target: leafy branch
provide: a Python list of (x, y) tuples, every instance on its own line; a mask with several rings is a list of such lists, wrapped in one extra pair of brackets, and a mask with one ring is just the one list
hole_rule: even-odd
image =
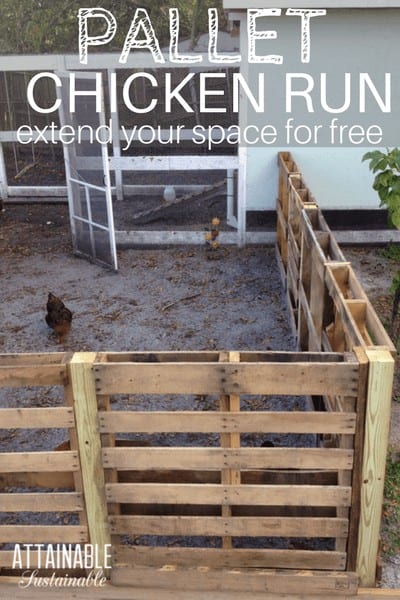
[(400, 230), (400, 151), (397, 147), (386, 153), (377, 150), (375, 151), (366, 153), (363, 157), (363, 161), (370, 160), (369, 168), (376, 176), (373, 183), (373, 189), (377, 191), (381, 202), (379, 206), (386, 206), (388, 210), (390, 224)]
[[(388, 149), (386, 153), (378, 150), (366, 153), (363, 157), (363, 161), (369, 160), (369, 168), (376, 175), (373, 184), (373, 189), (378, 193), (380, 200), (380, 206), (386, 206), (388, 211), (389, 221), (390, 224), (400, 230), (400, 149), (394, 148), (391, 150)], [(393, 279), (391, 289), (393, 297), (391, 327), (391, 335), (395, 335), (395, 323), (398, 316), (400, 305), (400, 269)]]

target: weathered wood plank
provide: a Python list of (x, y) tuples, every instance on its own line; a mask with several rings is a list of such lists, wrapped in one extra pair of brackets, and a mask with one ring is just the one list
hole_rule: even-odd
[(285, 537), (289, 536), (311, 538), (346, 537), (348, 532), (348, 523), (347, 519), (325, 518), (301, 518), (291, 517), (285, 518), (263, 517), (240, 517), (224, 516), (220, 517), (160, 516), (114, 516), (109, 519), (112, 534), (127, 535), (205, 536)]
[(58, 471), (61, 472), (72, 472), (76, 471), (80, 468), (78, 456), (78, 452), (43, 452), (21, 453), (0, 453), (0, 472), (5, 473), (12, 473), (20, 471), (33, 472), (31, 471), (44, 472)]
[(188, 592), (201, 590), (209, 592), (217, 591), (247, 592), (248, 594), (260, 592), (271, 592), (285, 594), (297, 593), (300, 588), (303, 595), (330, 593), (332, 596), (355, 595), (357, 591), (358, 577), (353, 573), (338, 573), (298, 572), (294, 571), (286, 572), (282, 571), (248, 570), (217, 570), (205, 567), (201, 569), (189, 568), (154, 569), (150, 567), (121, 567), (113, 568), (111, 580), (115, 585), (128, 585), (153, 588), (155, 579), (160, 589), (180, 589)]
[(58, 543), (83, 543), (87, 541), (87, 532), (86, 528), (78, 526), (50, 526), (10, 525), (8, 526), (0, 525), (0, 543), (20, 543), (47, 544)]
[(363, 586), (369, 586), (375, 584), (376, 570), (376, 559), (378, 552), (386, 463), (386, 458), (390, 426), (392, 390), (394, 371), (394, 361), (389, 352), (378, 350), (365, 350), (369, 363), (368, 395), (367, 399), (363, 465), (362, 470), (361, 507), (357, 568)]
[(351, 434), (355, 432), (356, 413), (333, 413), (327, 414), (319, 412), (262, 412), (258, 411), (235, 414), (227, 412), (180, 411), (160, 412), (148, 412), (112, 411), (99, 414), (99, 428), (102, 433), (112, 432), (117, 433), (169, 433), (173, 432), (204, 433), (266, 433), (302, 433)]
[[(250, 598), (248, 592), (226, 592), (214, 591), (212, 595), (213, 600), (305, 600), (304, 594), (299, 593), (287, 595), (270, 592), (252, 593)], [(85, 600), (132, 600), (132, 587), (117, 587), (107, 583), (101, 588), (85, 588), (84, 595)], [(134, 587), (134, 600), (188, 600), (187, 591), (173, 590), (163, 590), (155, 587), (151, 589)], [(367, 588), (369, 589), (359, 589), (356, 595), (341, 595), (342, 600), (398, 600), (400, 596), (399, 590)], [(19, 578), (9, 577), (2, 577), (0, 585), (0, 600), (26, 600), (26, 589), (18, 586)], [(65, 600), (65, 588), (46, 588), (46, 600)], [(30, 587), (29, 596), (31, 600), (43, 600), (43, 589), (39, 587)], [(312, 600), (337, 600), (337, 596), (325, 593), (312, 595)], [(190, 600), (205, 600), (204, 592), (191, 590), (190, 595)], [(311, 596), (306, 599), (310, 600)]]
[(0, 506), (2, 512), (18, 512), (22, 511), (31, 512), (71, 512), (82, 511), (84, 508), (84, 502), (83, 495), (78, 493), (0, 493)]
[(56, 353), (29, 353), (17, 354), (13, 353), (7, 354), (0, 354), (0, 366), (16, 367), (19, 366), (27, 366), (35, 368), (39, 368), (44, 365), (63, 365), (68, 354), (64, 352), (58, 352)]
[(228, 486), (208, 484), (109, 484), (106, 486), (107, 500), (111, 502), (129, 503), (133, 501), (139, 504), (165, 504), (220, 505), (285, 506), (349, 506), (351, 502), (351, 488), (347, 488), (335, 486), (287, 485), (253, 485)]
[[(221, 411), (240, 411), (240, 395), (220, 395), (219, 406)], [(222, 448), (240, 448), (240, 434), (236, 433), (224, 433), (220, 433), (220, 443)], [(240, 471), (224, 468), (221, 472), (221, 484), (236, 485), (240, 484), (241, 478)], [(240, 363), (240, 356), (238, 352), (220, 352), (220, 363), (233, 362)], [(232, 539), (228, 534), (222, 533), (222, 547), (226, 549), (232, 548)], [(232, 515), (232, 507), (224, 504), (221, 508), (221, 516), (229, 519)]]
[[(139, 363), (157, 362), (160, 363), (219, 363), (220, 352), (194, 351), (183, 351), (181, 352), (116, 352), (98, 353), (96, 363)], [(344, 363), (343, 353), (327, 352), (307, 352), (285, 351), (246, 351), (239, 352), (241, 362), (248, 363), (301, 363), (306, 362), (323, 363), (327, 362), (334, 363)]]
[(0, 419), (1, 427), (5, 429), (34, 429), (38, 428), (42, 429), (53, 428), (69, 428), (74, 427), (75, 423), (74, 418), (74, 413), (72, 408), (58, 407), (60, 408), (24, 408), (0, 409)]
[(34, 387), (38, 387), (52, 385), (65, 385), (67, 375), (66, 366), (55, 364), (45, 364), (47, 365), (23, 366), (0, 366), (0, 387), (23, 387), (27, 386)]
[(349, 396), (357, 394), (357, 366), (343, 363), (309, 363), (287, 364), (277, 363), (204, 364), (129, 364), (96, 364), (94, 368), (96, 381), (96, 390), (98, 394), (104, 395), (120, 393), (134, 393), (177, 394), (181, 393), (200, 394), (260, 394), (315, 395), (328, 393)]
[(199, 363), (218, 363), (220, 354), (219, 352), (201, 351), (181, 351), (177, 352), (160, 351), (156, 352), (116, 352), (98, 353), (96, 365), (98, 362), (105, 363), (144, 363), (148, 362), (171, 363)]
[(22, 471), (18, 473), (13, 472), (9, 473), (0, 473), (0, 489), (3, 489), (11, 487), (30, 488), (41, 488), (55, 490), (59, 489), (66, 490), (74, 490), (74, 479), (73, 475), (79, 473), (79, 471), (69, 472), (30, 472)]
[(110, 448), (102, 450), (103, 464), (104, 468), (114, 468), (119, 470), (168, 469), (178, 469), (182, 470), (199, 469), (221, 470), (226, 468), (239, 470), (292, 468), (297, 469), (312, 469), (316, 468), (333, 470), (340, 469), (352, 469), (353, 463), (353, 452), (349, 450), (318, 448), (267, 448), (249, 448), (233, 449), (229, 448), (161, 447), (153, 447), (149, 448)]
[(346, 562), (346, 554), (333, 551), (317, 551), (294, 549), (287, 550), (276, 549), (244, 549), (236, 548), (232, 550), (209, 548), (147, 547), (143, 546), (128, 547), (123, 546), (116, 546), (114, 554), (115, 563), (125, 564), (144, 565), (156, 567), (161, 567), (167, 564), (171, 565), (186, 566), (198, 565), (219, 568), (286, 568), (332, 570), (344, 570)]

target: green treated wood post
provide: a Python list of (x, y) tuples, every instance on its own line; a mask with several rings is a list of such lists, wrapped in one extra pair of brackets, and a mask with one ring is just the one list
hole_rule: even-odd
[(105, 557), (110, 553), (111, 545), (111, 538), (109, 529), (104, 472), (102, 462), (101, 438), (97, 423), (98, 410), (94, 375), (92, 370), (96, 357), (96, 353), (75, 353), (69, 365), (74, 401), (77, 433), (82, 475), (83, 489), (85, 500), (90, 543), (97, 548), (100, 564), (108, 576)]
[(388, 350), (372, 349), (365, 351), (369, 361), (369, 372), (366, 413), (364, 452), (362, 472), (360, 525), (358, 543), (357, 572), (360, 578), (360, 586), (365, 587), (375, 586), (376, 574), (376, 567), (379, 544), (387, 450), (389, 439), (392, 391), (394, 368), (394, 360)]

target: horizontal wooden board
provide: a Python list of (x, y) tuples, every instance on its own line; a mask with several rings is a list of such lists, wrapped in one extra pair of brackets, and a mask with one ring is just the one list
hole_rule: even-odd
[(22, 366), (28, 366), (38, 368), (44, 365), (61, 365), (65, 363), (69, 356), (69, 354), (64, 352), (57, 352), (53, 353), (25, 353), (19, 354), (15, 353), (9, 354), (0, 354), (0, 366), (9, 366), (13, 367)]
[(98, 362), (123, 363), (144, 363), (148, 362), (173, 363), (188, 363), (186, 362), (195, 363), (218, 363), (220, 358), (220, 352), (198, 351), (182, 351), (176, 352), (159, 351), (155, 352), (117, 352), (97, 353)]
[(317, 551), (293, 549), (245, 549), (237, 548), (233, 549), (160, 547), (137, 546), (136, 547), (118, 546), (113, 546), (114, 550), (113, 556), (116, 563), (161, 567), (165, 565), (192, 566), (192, 565), (207, 566), (218, 568), (286, 568), (330, 570), (344, 570), (346, 563), (346, 553), (334, 551)]
[(293, 517), (285, 518), (263, 517), (232, 517), (148, 516), (111, 516), (109, 520), (111, 533), (121, 535), (154, 535), (177, 536), (227, 536), (250, 537), (284, 537), (325, 538), (346, 537), (348, 532), (348, 521), (344, 519), (314, 518), (299, 518)]
[(82, 511), (84, 508), (84, 502), (83, 495), (79, 493), (53, 493), (4, 493), (0, 494), (0, 510), (3, 512), (18, 512), (22, 511), (31, 512), (60, 512), (64, 511), (69, 512)]
[(358, 365), (342, 363), (293, 363), (283, 364), (279, 363), (201, 364), (173, 364), (169, 363), (139, 364), (96, 364), (94, 367), (97, 394), (105, 395), (121, 393), (188, 394), (259, 394), (314, 395), (330, 393), (340, 395), (353, 396), (357, 395), (358, 385)]
[(29, 543), (38, 544), (67, 543), (84, 543), (88, 541), (88, 532), (86, 527), (78, 526), (57, 526), (5, 525), (0, 525), (0, 543)]
[(358, 576), (353, 573), (329, 572), (323, 573), (313, 572), (279, 571), (251, 569), (219, 570), (205, 567), (201, 568), (181, 568), (177, 567), (163, 568), (156, 570), (150, 567), (123, 566), (112, 568), (111, 582), (120, 585), (128, 585), (153, 588), (155, 580), (161, 589), (179, 589), (189, 592), (193, 590), (208, 592), (219, 591), (246, 592), (250, 595), (259, 592), (271, 592), (285, 594), (297, 593), (300, 589), (305, 596), (316, 594), (329, 593), (338, 597), (348, 594), (353, 595), (357, 594)]
[(79, 461), (77, 452), (69, 451), (64, 452), (42, 452), (20, 453), (0, 453), (0, 473), (11, 473), (20, 471), (33, 472), (31, 471), (43, 472), (56, 471), (73, 472), (79, 470)]
[(39, 365), (32, 366), (0, 366), (0, 387), (9, 387), (11, 388), (28, 386), (33, 387), (37, 387), (53, 385), (65, 385), (67, 381), (67, 375), (66, 366), (57, 364)]
[(275, 362), (294, 363), (299, 362), (322, 363), (329, 362), (336, 363), (345, 361), (346, 355), (342, 353), (324, 352), (310, 352), (306, 351), (302, 352), (294, 352), (274, 351), (268, 352), (250, 351), (239, 352), (240, 356), (241, 362)]
[(21, 409), (17, 408), (9, 409), (0, 409), (0, 422), (3, 429), (11, 428), (9, 429), (62, 428), (71, 428), (75, 427), (74, 412), (72, 408), (64, 407), (58, 408), (27, 408)]
[[(132, 587), (120, 586), (118, 587), (107, 582), (103, 588), (85, 588), (84, 595), (85, 600), (132, 600)], [(135, 600), (174, 600), (188, 600), (188, 593), (177, 589), (171, 590), (165, 590), (155, 587), (151, 589), (134, 586), (134, 596)], [(343, 594), (340, 600), (399, 600), (400, 590), (388, 589), (365, 588), (359, 589), (356, 595)], [(335, 600), (339, 597), (328, 593), (314, 594), (306, 599), (301, 592), (287, 596), (277, 593), (252, 593), (251, 600)], [(19, 578), (11, 577), (2, 577), (0, 583), (0, 600), (26, 600), (26, 589), (18, 587)], [(227, 592), (213, 591), (212, 600), (250, 600), (247, 592)], [(65, 600), (65, 588), (47, 588), (45, 593), (46, 600)], [(31, 587), (29, 593), (30, 600), (43, 600), (43, 588), (37, 587)], [(205, 600), (204, 592), (192, 590), (190, 594), (190, 600)]]
[(30, 488), (45, 488), (54, 490), (59, 489), (65, 490), (67, 489), (74, 490), (74, 477), (72, 472), (30, 472), (22, 471), (18, 473), (0, 473), (0, 489), (3, 489), (11, 487)]
[(119, 503), (156, 504), (226, 505), (273, 506), (291, 506), (346, 507), (350, 505), (351, 488), (335, 486), (292, 485), (229, 485), (207, 484), (117, 484), (106, 484), (107, 501)]
[(196, 411), (155, 413), (157, 412), (141, 412), (114, 411), (99, 413), (99, 428), (102, 433), (137, 433), (142, 432), (151, 433), (186, 432), (211, 433), (215, 432), (229, 433), (233, 432), (250, 433), (312, 433), (353, 434), (355, 430), (356, 415), (352, 413), (336, 413), (328, 414), (321, 412), (244, 412), (237, 414), (226, 412), (210, 412)]
[(107, 448), (102, 451), (104, 468), (114, 468), (118, 470), (131, 470), (176, 469), (181, 470), (200, 469), (219, 470), (228, 468), (244, 470), (259, 469), (313, 469), (344, 470), (351, 469), (353, 464), (353, 451), (345, 449), (307, 448), (247, 448), (233, 449), (229, 448), (159, 447), (135, 448)]
[[(197, 351), (185, 351), (175, 352), (161, 351), (159, 352), (110, 352), (97, 354), (97, 363), (146, 363), (150, 362), (169, 363), (219, 363), (221, 352)], [(285, 351), (239, 351), (240, 362), (249, 363), (282, 363), (301, 363), (306, 362), (323, 363), (328, 362), (337, 363), (345, 361), (343, 353), (333, 352), (307, 352)]]

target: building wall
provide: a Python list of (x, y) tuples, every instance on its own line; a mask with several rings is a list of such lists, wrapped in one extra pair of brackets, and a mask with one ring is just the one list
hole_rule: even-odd
[[(273, 123), (278, 110), (283, 113), (282, 81), (286, 72), (311, 74), (319, 82), (320, 72), (328, 72), (328, 99), (332, 108), (343, 104), (344, 74), (350, 72), (355, 83), (352, 89), (352, 103), (358, 104), (358, 73), (367, 71), (382, 91), (384, 71), (392, 72), (394, 105), (399, 95), (400, 87), (398, 61), (400, 21), (400, 9), (328, 9), (328, 16), (311, 19), (311, 61), (307, 64), (300, 62), (300, 18), (284, 16), (258, 20), (258, 30), (276, 29), (278, 35), (277, 40), (257, 41), (257, 54), (280, 54), (284, 56), (284, 65), (243, 65), (243, 73), (248, 69), (248, 80), (253, 89), (257, 89), (257, 80), (260, 70), (265, 71), (267, 86), (267, 107), (264, 114), (265, 123)], [(362, 156), (368, 149), (364, 145), (347, 147), (296, 147), (282, 148), (264, 146), (247, 148), (247, 210), (266, 210), (274, 208), (277, 194), (277, 177), (276, 156), (280, 148), (290, 150), (321, 207), (338, 209), (351, 208), (375, 209), (379, 207), (379, 200), (371, 185), (373, 178), (366, 163), (362, 163)], [(243, 12), (241, 34), (242, 53), (246, 54), (247, 40), (246, 22)], [(344, 122), (357, 123), (357, 116), (346, 113), (342, 115), (331, 114), (329, 118), (337, 116)], [(318, 108), (314, 115), (300, 115), (306, 123), (318, 122)], [(305, 105), (304, 100), (298, 98), (298, 106)], [(248, 112), (247, 120), (252, 123), (252, 118)], [(316, 94), (316, 105), (320, 97)]]
[[(373, 177), (368, 168), (367, 163), (362, 163), (361, 159), (365, 149), (342, 148), (338, 149), (332, 148), (294, 148), (291, 152), (316, 200), (322, 209), (375, 209), (379, 207), (379, 199), (377, 194), (372, 188)], [(247, 183), (247, 210), (275, 210), (278, 184), (277, 157), (278, 149), (253, 148), (248, 150)]]

